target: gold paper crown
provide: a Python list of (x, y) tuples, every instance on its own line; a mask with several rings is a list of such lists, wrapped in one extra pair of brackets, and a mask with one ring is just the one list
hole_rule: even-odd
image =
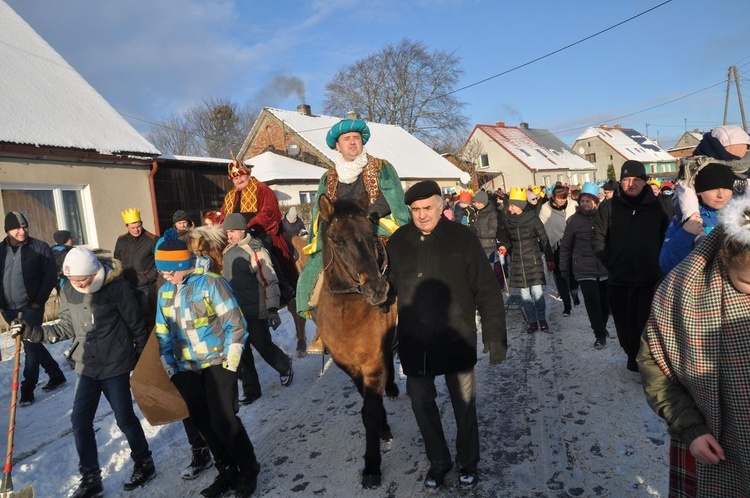
[(136, 208), (131, 208), (121, 212), (121, 215), (125, 224), (135, 223), (141, 220), (140, 210)]
[(527, 202), (526, 189), (519, 187), (512, 187), (509, 196), (509, 200), (513, 200)]

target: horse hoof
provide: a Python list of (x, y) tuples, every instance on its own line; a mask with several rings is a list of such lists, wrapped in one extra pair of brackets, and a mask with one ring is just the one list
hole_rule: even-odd
[(362, 479), (362, 487), (365, 489), (373, 489), (378, 488), (381, 484), (381, 474), (363, 474)]
[(386, 396), (390, 399), (394, 399), (398, 397), (400, 393), (400, 388), (395, 383), (389, 386), (386, 386), (385, 391)]
[(388, 428), (389, 429), (381, 430), (380, 434), (380, 438), (382, 442), (386, 442), (387, 443), (392, 441), (393, 440), (393, 436), (391, 430)]

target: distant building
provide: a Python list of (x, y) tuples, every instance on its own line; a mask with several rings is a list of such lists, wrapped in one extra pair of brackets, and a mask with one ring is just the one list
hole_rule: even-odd
[(702, 139), (703, 133), (696, 129), (690, 132), (685, 132), (676, 143), (673, 147), (666, 151), (675, 158), (680, 158), (690, 156), (692, 155), (694, 150)]
[[(300, 105), (296, 112), (272, 108), (264, 108), (251, 129), (238, 155), (246, 163), (261, 166), (267, 178), (263, 180), (274, 188), (280, 202), (293, 204), (313, 201), (318, 183), (325, 170), (334, 166), (335, 152), (326, 145), (325, 137), (330, 128), (343, 118), (338, 117), (312, 114), (309, 105)], [(462, 178), (466, 179), (462, 171), (422, 142), (399, 126), (368, 122), (372, 135), (364, 148), (370, 155), (387, 160), (393, 165), (399, 175), (404, 189), (419, 181), (427, 179), (435, 180), (446, 191), (460, 186)], [(289, 178), (286, 172), (294, 170), (299, 173), (297, 178)], [(306, 177), (312, 173), (318, 173), (314, 179)]]
[(25, 212), (30, 220), (30, 235), (54, 245), (52, 234), (59, 229), (69, 230), (77, 243), (112, 250), (117, 238), (125, 229), (120, 213), (127, 208), (139, 208), (145, 228), (153, 232), (155, 223), (155, 200), (152, 195), (151, 183), (160, 151), (144, 138), (42, 38), (4, 2), (0, 1), (0, 107), (0, 210), (3, 214), (15, 210)]
[(559, 181), (568, 184), (579, 184), (589, 181), (597, 181), (596, 168), (547, 130), (529, 128), (528, 123), (520, 123), (519, 127), (506, 126), (504, 122), (498, 122), (494, 125), (477, 124), (468, 139), (466, 147), (472, 149), (477, 172), (494, 177), (482, 186), (491, 189), (502, 188), (507, 191), (514, 186), (541, 185), (552, 185)]
[(639, 132), (630, 128), (623, 128), (618, 125), (611, 127), (602, 125), (597, 127), (590, 127), (577, 138), (572, 148), (595, 166), (597, 179), (606, 179), (608, 170), (617, 178), (622, 164), (628, 160), (636, 160), (645, 164), (647, 174), (656, 177), (675, 177), (677, 172), (677, 159)]

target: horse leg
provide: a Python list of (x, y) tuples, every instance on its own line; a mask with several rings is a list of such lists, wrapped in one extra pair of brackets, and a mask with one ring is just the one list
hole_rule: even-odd
[(385, 393), (390, 399), (394, 399), (399, 396), (400, 390), (395, 381), (395, 363), (393, 349), (387, 345), (384, 348), (384, 360), (386, 372), (386, 376)]
[(386, 413), (384, 408), (382, 395), (371, 388), (365, 387), (363, 394), (364, 399), (362, 411), (361, 412), (366, 434), (365, 465), (362, 475), (362, 487), (366, 489), (377, 488), (381, 483), (381, 472), (380, 468), (381, 462), (380, 445), (381, 433), (384, 423), (387, 428), (385, 421)]

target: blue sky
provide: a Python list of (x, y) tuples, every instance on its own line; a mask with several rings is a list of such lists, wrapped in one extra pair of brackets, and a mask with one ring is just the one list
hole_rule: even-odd
[[(125, 2), (94, 0), (5, 0), (123, 115), (144, 134), (152, 122), (184, 110), (209, 97), (228, 97), (239, 103), (295, 109), (301, 98), (272, 84), (280, 78), (299, 78), (305, 85), (305, 99), (315, 113), (322, 110), (325, 84), (343, 67), (405, 37), (424, 42), (432, 50), (456, 51), (464, 71), (460, 86), (469, 85), (559, 49), (656, 6), (665, 0), (594, 1), (414, 0), (243, 1), (239, 0), (129, 0)], [(632, 127), (669, 146), (687, 129), (709, 130), (723, 121), (727, 66), (738, 65), (745, 103), (750, 91), (750, 2), (743, 0), (673, 0), (651, 12), (603, 34), (530, 65), (458, 93), (472, 124), (528, 122), (532, 128), (546, 128), (570, 145), (587, 125), (607, 123)], [(734, 84), (730, 99), (729, 123), (742, 124)], [(695, 92), (692, 96), (659, 106), (667, 102)], [(655, 106), (659, 107), (630, 116), (625, 116)]]

